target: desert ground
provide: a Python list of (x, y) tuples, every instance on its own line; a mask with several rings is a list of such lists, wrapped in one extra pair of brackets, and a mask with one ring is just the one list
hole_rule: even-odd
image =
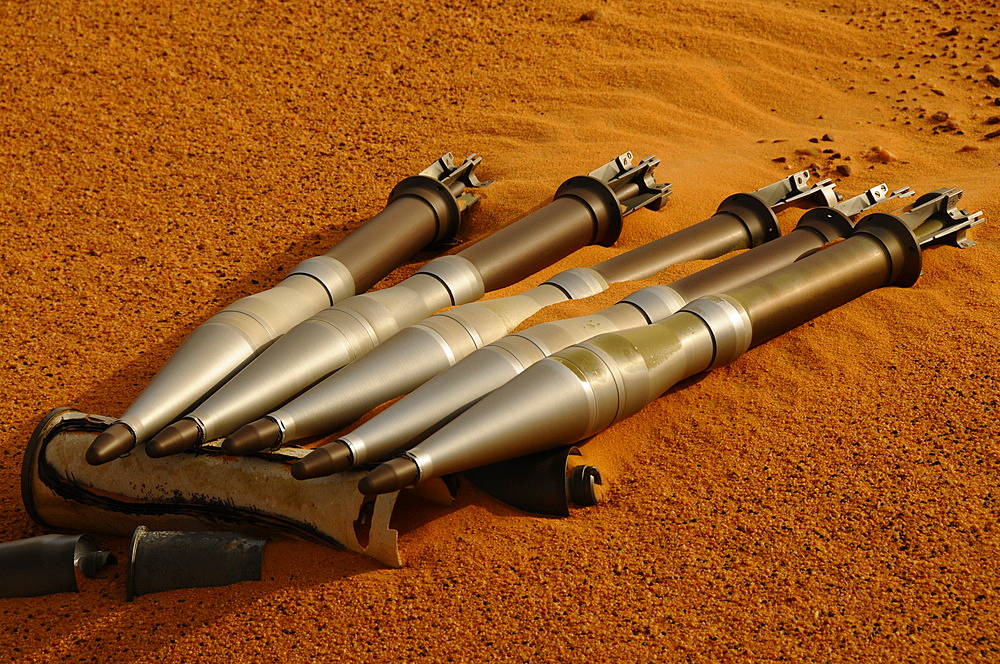
[[(996, 661), (1000, 656), (1000, 569), (998, 562), (1000, 343), (1000, 136), (1000, 45), (1000, 10), (996, 2), (864, 2), (521, 0), (502, 2), (57, 2), (0, 3), (0, 254), (5, 272), (0, 299), (0, 541), (43, 534), (20, 503), (19, 476), (24, 445), (40, 417), (59, 405), (111, 416), (120, 415), (189, 332), (225, 304), (277, 283), (293, 264), (325, 250), (382, 207), (391, 185), (447, 152), (482, 155), (481, 177), (495, 179), (460, 235), (462, 247), (545, 203), (565, 178), (587, 172), (626, 150), (662, 158), (658, 173), (675, 191), (662, 212), (637, 211), (614, 248), (590, 247), (497, 296), (518, 292), (569, 266), (588, 265), (708, 217), (726, 194), (750, 191), (807, 167), (852, 195), (879, 183), (926, 192), (946, 186), (964, 189), (963, 207), (985, 213), (971, 249), (929, 248), (918, 284), (871, 293), (751, 351), (735, 362), (666, 395), (582, 446), (607, 479), (602, 503), (562, 519), (528, 516), (464, 484), (451, 507), (426, 504), (399, 514), (402, 569), (389, 569), (360, 555), (287, 539), (269, 543), (262, 582), (148, 595), (125, 603), (123, 563), (107, 579), (83, 580), (80, 593), (0, 601), (0, 654), (15, 662), (458, 661)], [(642, 283), (621, 284), (596, 298), (546, 309), (529, 323), (595, 311), (643, 285), (666, 283), (704, 265), (689, 262)], [(396, 270), (380, 287), (409, 276), (429, 253)], [(127, 538), (98, 536), (124, 561)]]

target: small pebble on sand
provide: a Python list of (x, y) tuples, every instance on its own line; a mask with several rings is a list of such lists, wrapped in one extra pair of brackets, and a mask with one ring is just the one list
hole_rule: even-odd
[(845, 164), (841, 164), (836, 167), (837, 173), (845, 177), (852, 175), (852, 169), (850, 165)]
[(978, 151), (981, 149), (977, 146), (971, 145), (965, 145), (956, 152), (969, 152)]
[(883, 163), (894, 162), (900, 160), (897, 156), (886, 148), (878, 146), (874, 146), (871, 150), (871, 158), (876, 161)]
[(578, 21), (583, 22), (588, 21), (592, 21), (600, 19), (603, 15), (600, 9), (594, 9), (586, 12), (579, 17)]

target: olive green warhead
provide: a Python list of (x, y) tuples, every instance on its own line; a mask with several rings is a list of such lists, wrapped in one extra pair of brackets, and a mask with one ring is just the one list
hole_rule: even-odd
[[(740, 217), (729, 211), (678, 232), (689, 235), (700, 227), (713, 230), (703, 238), (709, 252), (719, 250), (718, 238), (728, 235), (727, 227), (716, 224), (728, 222), (742, 229), (744, 245), (757, 248), (665, 286), (652, 286), (634, 293), (622, 302), (595, 314), (538, 325), (479, 349), (389, 408), (335, 442), (342, 460), (345, 446), (352, 466), (384, 458), (432, 427), (440, 426), (464, 411), (469, 405), (547, 355), (602, 332), (624, 329), (661, 319), (677, 311), (687, 301), (743, 283), (769, 273), (849, 233), (853, 223), (848, 219), (891, 197), (910, 195), (907, 188), (891, 193), (884, 184), (830, 207), (814, 207), (801, 218), (798, 228), (785, 237), (774, 239), (765, 229), (778, 227), (771, 210), (785, 205), (787, 198), (794, 198), (801, 206), (835, 200), (831, 184), (825, 181), (812, 190), (800, 190), (808, 176), (807, 171), (788, 179), (784, 198), (775, 197), (777, 183), (752, 194), (769, 204), (747, 207)], [(342, 402), (366, 393), (353, 377), (374, 353), (325, 381), (336, 384), (344, 372), (351, 372), (354, 394), (343, 389), (339, 399), (329, 398), (313, 411), (292, 411), (293, 407), (323, 384), (268, 415), (284, 424), (283, 442), (290, 440), (288, 430), (295, 431), (306, 415), (329, 422), (343, 411)], [(648, 245), (613, 258), (615, 274), (626, 273), (631, 266), (624, 260), (636, 252), (642, 252), (641, 262), (650, 267), (651, 256)], [(398, 370), (389, 362), (368, 378), (371, 391), (381, 382), (388, 382), (387, 372)], [(321, 471), (335, 472), (343, 467), (316, 462), (307, 477), (317, 477)], [(312, 454), (321, 459), (323, 447), (301, 460), (302, 465), (310, 463)], [(666, 244), (677, 233), (653, 242)], [(607, 261), (591, 269), (607, 270)], [(727, 201), (751, 195), (736, 195)], [(751, 227), (759, 231), (747, 235)]]
[(966, 231), (981, 221), (981, 213), (971, 214), (955, 207), (962, 192), (950, 188), (926, 195), (898, 215), (876, 213), (863, 218), (851, 236), (758, 279), (719, 294), (699, 298), (659, 323), (600, 335), (535, 364), (401, 456), (408, 461), (394, 460), (372, 471), (371, 480), (362, 480), (359, 489), (367, 494), (394, 491), (428, 479), (582, 440), (635, 413), (686, 377), (728, 364), (751, 348), (879, 287), (913, 285), (921, 273), (921, 247), (944, 240), (967, 247)]

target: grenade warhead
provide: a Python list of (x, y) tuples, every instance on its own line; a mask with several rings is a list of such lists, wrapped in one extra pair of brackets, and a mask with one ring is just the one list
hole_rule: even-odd
[(918, 199), (910, 209), (898, 215), (876, 213), (862, 219), (851, 236), (775, 272), (727, 292), (699, 298), (659, 323), (601, 335), (562, 351), (534, 365), (400, 457), (379, 466), (359, 483), (360, 492), (370, 495), (394, 491), (431, 477), (455, 472), (584, 439), (633, 414), (686, 377), (730, 363), (751, 348), (879, 287), (913, 285), (921, 273), (921, 247), (948, 238), (964, 246), (966, 230), (981, 220), (981, 213), (970, 214), (955, 207), (960, 190), (939, 190)]
[(93, 466), (110, 461), (157, 433), (230, 378), (272, 342), (301, 321), (343, 299), (366, 290), (422, 248), (452, 238), (459, 227), (463, 211), (478, 200), (464, 189), (484, 186), (473, 173), (481, 159), (472, 154), (458, 167), (449, 152), (416, 176), (404, 179), (391, 191), (387, 207), (322, 255), (305, 260), (292, 270), (291, 274), (274, 288), (239, 300), (220, 311), (194, 331), (122, 416), (92, 443), (85, 456)]
[(650, 157), (633, 166), (631, 153), (626, 153), (591, 174), (570, 178), (558, 189), (553, 202), (454, 255), (435, 259), (400, 284), (372, 293), (351, 297), (296, 326), (187, 416), (159, 433), (145, 448), (148, 455), (158, 457), (186, 450), (192, 445), (230, 433), (284, 403), (339, 368), (356, 359), (400, 330), (446, 307), (475, 301), (489, 291), (513, 284), (589, 244), (612, 245), (619, 236), (624, 217), (642, 206), (660, 210), (670, 192), (668, 184), (656, 184), (652, 172), (660, 160)]
[(777, 236), (777, 222), (772, 211), (792, 204), (803, 207), (836, 199), (830, 181), (808, 188), (808, 171), (803, 171), (749, 195), (751, 201), (762, 205), (732, 205), (748, 195), (730, 196), (713, 217), (590, 267), (573, 268), (560, 273), (534, 289), (505, 298), (462, 305), (404, 329), (361, 358), (353, 362), (263, 418), (241, 428), (225, 440), (222, 448), (229, 454), (251, 453), (315, 435), (333, 432), (357, 419), (378, 405), (414, 389), (479, 348), (500, 339), (541, 308), (562, 301), (589, 297), (620, 281), (644, 279), (682, 261), (711, 259), (732, 251), (756, 246)]

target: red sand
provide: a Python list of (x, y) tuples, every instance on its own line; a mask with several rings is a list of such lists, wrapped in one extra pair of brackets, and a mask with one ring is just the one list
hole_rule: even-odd
[[(999, 313), (1000, 138), (985, 140), (1000, 92), (987, 78), (1000, 64), (997, 2), (971, 2), (945, 10), (932, 3), (784, 2), (560, 2), (412, 3), (5, 3), (0, 10), (0, 222), (3, 234), (0, 541), (40, 534), (19, 503), (18, 478), (22, 449), (37, 419), (57, 405), (118, 416), (192, 328), (226, 303), (275, 283), (295, 262), (320, 252), (380, 207), (391, 185), (447, 151), (483, 155), (482, 176), (496, 179), (462, 239), (473, 240), (546, 201), (559, 183), (626, 150), (662, 156), (661, 178), (675, 183), (675, 195), (663, 212), (634, 215), (617, 248), (631, 248), (708, 215), (725, 194), (750, 190), (814, 163), (823, 174), (850, 165), (839, 187), (849, 195), (883, 181), (924, 191), (946, 185), (965, 188), (964, 206), (986, 212), (975, 249), (932, 248), (917, 286), (873, 293), (747, 354), (743, 359), (664, 397), (586, 444), (585, 451), (610, 480), (605, 503), (562, 520), (527, 517), (465, 486), (454, 507), (423, 506), (399, 515), (405, 569), (389, 570), (356, 555), (289, 541), (270, 543), (264, 582), (166, 593), (124, 602), (124, 565), (111, 580), (85, 581), (82, 593), (0, 602), (0, 649), (12, 661), (408, 661), (445, 661), (994, 660), (998, 659), (997, 408), (1000, 383)], [(532, 322), (592, 310), (637, 287), (629, 284), (592, 301), (557, 306)], [(547, 271), (596, 261), (616, 250), (592, 248)], [(835, 149), (842, 157), (796, 155), (809, 147)], [(870, 158), (876, 144), (899, 158), (886, 164)], [(102, 538), (124, 559), (124, 539)], [(690, 264), (668, 272), (664, 282), (698, 267)], [(413, 272), (400, 268), (386, 284)]]

